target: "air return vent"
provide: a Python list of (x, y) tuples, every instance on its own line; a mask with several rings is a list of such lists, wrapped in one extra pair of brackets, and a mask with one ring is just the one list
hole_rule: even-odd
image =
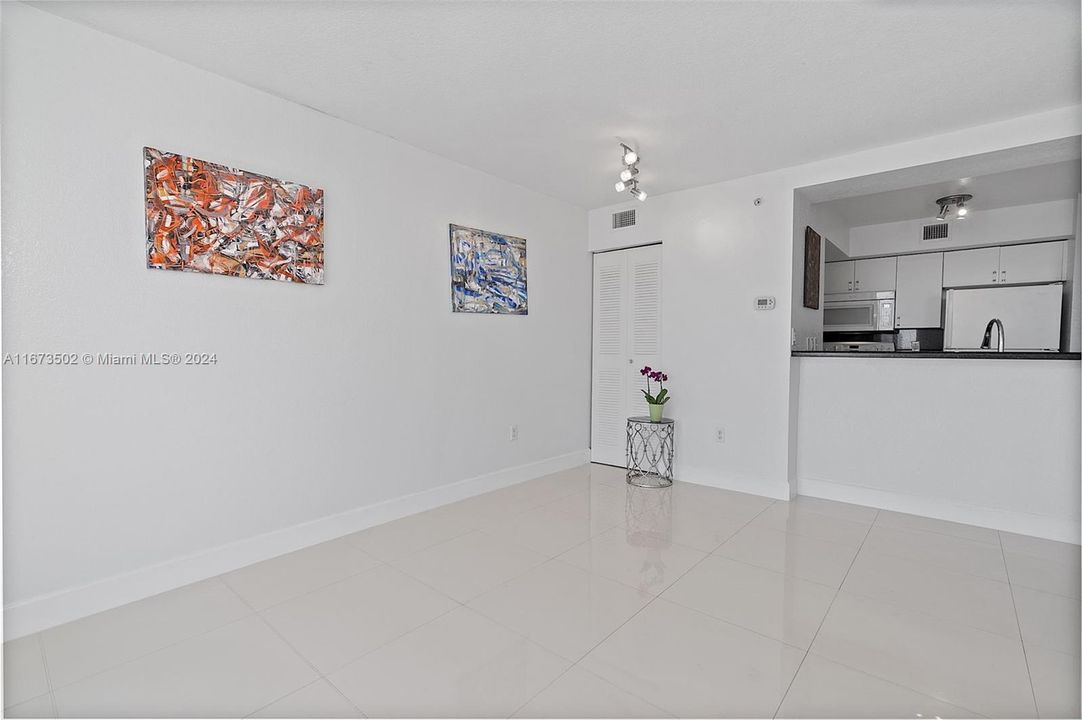
[(924, 241), (948, 239), (949, 226), (946, 222), (924, 225), (922, 239)]
[(623, 211), (612, 213), (612, 229), (618, 229), (633, 226), (636, 224), (636, 209), (630, 209)]

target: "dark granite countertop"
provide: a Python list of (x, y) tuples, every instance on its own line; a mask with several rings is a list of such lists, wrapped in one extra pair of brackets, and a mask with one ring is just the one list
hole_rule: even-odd
[(792, 351), (791, 356), (796, 357), (831, 357), (894, 358), (931, 358), (964, 359), (1023, 360), (1072, 360), (1077, 361), (1082, 359), (1082, 354), (1075, 352), (1016, 352), (974, 351), (962, 352), (940, 351), (927, 351), (923, 350), (918, 352), (908, 351), (881, 352), (818, 351)]

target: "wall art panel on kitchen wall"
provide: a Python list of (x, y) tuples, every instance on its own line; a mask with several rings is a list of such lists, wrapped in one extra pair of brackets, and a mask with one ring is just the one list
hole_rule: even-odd
[(151, 268), (268, 279), (323, 285), (323, 190), (148, 147), (144, 151), (147, 246), (147, 267)]
[(525, 239), (452, 224), (450, 230), (452, 310), (456, 312), (526, 315), (528, 311), (527, 298), (527, 264)]
[(809, 226), (806, 226), (805, 235), (804, 266), (803, 306), (812, 309), (819, 309), (821, 265), (821, 236)]

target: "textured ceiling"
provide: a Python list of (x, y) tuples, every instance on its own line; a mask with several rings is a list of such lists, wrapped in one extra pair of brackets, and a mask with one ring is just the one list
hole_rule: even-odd
[(1078, 0), (934, 2), (926, 0), (879, 2), (485, 2), (91, 2), (40, 2), (36, 6), (539, 191), (590, 209), (624, 199), (611, 188), (619, 168), (615, 136), (641, 147), (643, 187), (657, 194), (1077, 103), (1080, 99), (1080, 13)]

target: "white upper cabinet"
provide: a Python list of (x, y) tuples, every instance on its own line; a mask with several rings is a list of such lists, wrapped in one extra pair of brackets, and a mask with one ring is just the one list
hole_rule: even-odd
[(1000, 248), (999, 273), (998, 282), (1011, 284), (1053, 282), (1064, 280), (1066, 241), (1004, 246)]
[(854, 291), (864, 292), (875, 291), (888, 291), (895, 290), (897, 257), (885, 257), (859, 260), (854, 261)]
[(825, 294), (858, 292), (891, 291), (895, 289), (897, 257), (886, 257), (845, 261), (826, 263), (824, 267), (823, 289)]
[(943, 273), (943, 252), (901, 256), (897, 260), (897, 276), (895, 320), (895, 328), (941, 328)]
[(1066, 241), (1014, 245), (947, 252), (944, 254), (943, 275), (943, 287), (961, 287), (965, 286), (1057, 282), (1064, 280)]
[(1000, 247), (992, 247), (967, 250), (945, 252), (943, 263), (943, 287), (957, 287), (998, 284)]
[(824, 268), (823, 292), (827, 294), (852, 292), (854, 283), (854, 261), (849, 261), (825, 263)]

